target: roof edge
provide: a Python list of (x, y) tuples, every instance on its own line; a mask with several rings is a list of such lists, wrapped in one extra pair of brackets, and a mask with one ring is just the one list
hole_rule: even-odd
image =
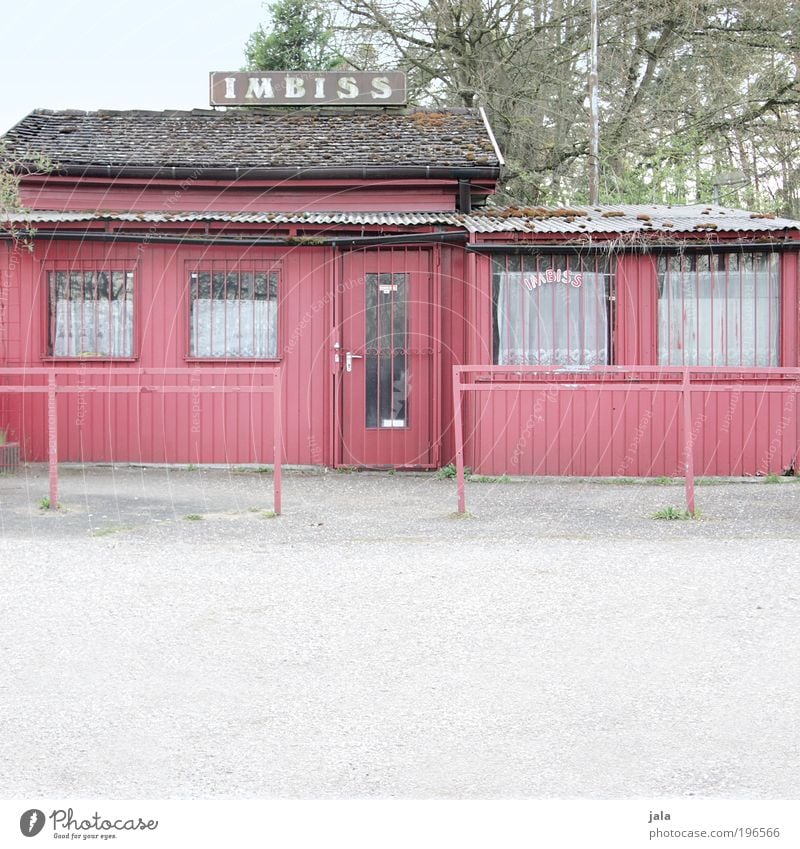
[(454, 179), (499, 179), (501, 166), (389, 166), (241, 167), (191, 166), (139, 166), (58, 164), (48, 174), (58, 176), (99, 177), (117, 178), (241, 180), (346, 179), (391, 179), (395, 178)]
[(484, 107), (480, 106), (478, 111), (483, 121), (486, 130), (488, 134), (499, 164), (501, 168), (505, 166), (506, 163), (498, 144)]

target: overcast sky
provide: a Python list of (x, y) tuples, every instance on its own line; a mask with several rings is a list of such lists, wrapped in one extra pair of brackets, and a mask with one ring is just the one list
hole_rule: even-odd
[(243, 64), (243, 49), (248, 36), (266, 17), (261, 0), (118, 0), (31, 0), (30, 4), (2, 0), (2, 38), (0, 42), (0, 134), (35, 108), (64, 109), (135, 108), (156, 109), (209, 107), (208, 72), (214, 70), (238, 70)]

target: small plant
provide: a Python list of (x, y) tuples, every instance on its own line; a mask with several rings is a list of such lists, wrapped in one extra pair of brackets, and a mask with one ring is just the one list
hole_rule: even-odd
[(203, 517), (199, 514), (194, 513), (192, 514), (188, 514), (183, 518), (188, 521), (200, 521)]
[(686, 520), (700, 517), (699, 511), (695, 511), (694, 515), (687, 510), (685, 510), (672, 506), (668, 506), (650, 515), (652, 519), (672, 520)]
[(467, 511), (461, 512), (456, 511), (448, 515), (448, 518), (456, 520), (470, 519), (474, 518), (474, 515)]
[(483, 483), (509, 483), (512, 479), (506, 474), (498, 476), (473, 475), (469, 477), (470, 482)]
[(198, 470), (198, 466), (196, 464), (190, 463), (187, 467), (187, 471), (191, 472), (196, 471)]
[(673, 478), (666, 476), (662, 476), (655, 479), (654, 483), (658, 485), (671, 485), (673, 482)]
[(6, 444), (8, 440), (8, 433), (6, 428), (0, 428), (0, 447)]
[(764, 482), (770, 484), (776, 484), (781, 482), (781, 477), (777, 474), (773, 473), (765, 476), (764, 478)]
[[(457, 468), (455, 464), (451, 463), (439, 469), (436, 473), (436, 477), (439, 479), (454, 479), (457, 475)], [(464, 471), (465, 476), (471, 475), (471, 468), (465, 466)]]
[(277, 514), (272, 510), (262, 510), (259, 514), (261, 518), (266, 519), (273, 519), (277, 518)]
[[(51, 507), (51, 501), (49, 496), (44, 496), (39, 500), (38, 505), (41, 510), (49, 510)], [(56, 503), (56, 509), (61, 509), (61, 503)]]
[(343, 465), (341, 466), (337, 466), (335, 470), (339, 473), (344, 474), (350, 474), (356, 471), (356, 467), (351, 465)]

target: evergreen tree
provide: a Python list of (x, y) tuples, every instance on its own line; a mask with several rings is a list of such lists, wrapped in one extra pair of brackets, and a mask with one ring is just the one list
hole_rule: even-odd
[(333, 29), (331, 15), (318, 4), (307, 0), (277, 0), (267, 6), (271, 22), (271, 28), (260, 27), (252, 33), (245, 47), (247, 70), (275, 71), (282, 70), (329, 70), (341, 63), (341, 58), (332, 45)]

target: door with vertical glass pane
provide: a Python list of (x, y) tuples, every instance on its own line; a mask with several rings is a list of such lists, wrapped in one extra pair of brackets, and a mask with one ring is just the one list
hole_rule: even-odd
[(423, 467), (431, 465), (432, 381), (433, 350), (431, 337), (432, 315), (429, 253), (415, 249), (356, 251), (344, 256), (342, 281), (342, 329), (340, 354), (342, 463), (346, 465), (377, 467)]

